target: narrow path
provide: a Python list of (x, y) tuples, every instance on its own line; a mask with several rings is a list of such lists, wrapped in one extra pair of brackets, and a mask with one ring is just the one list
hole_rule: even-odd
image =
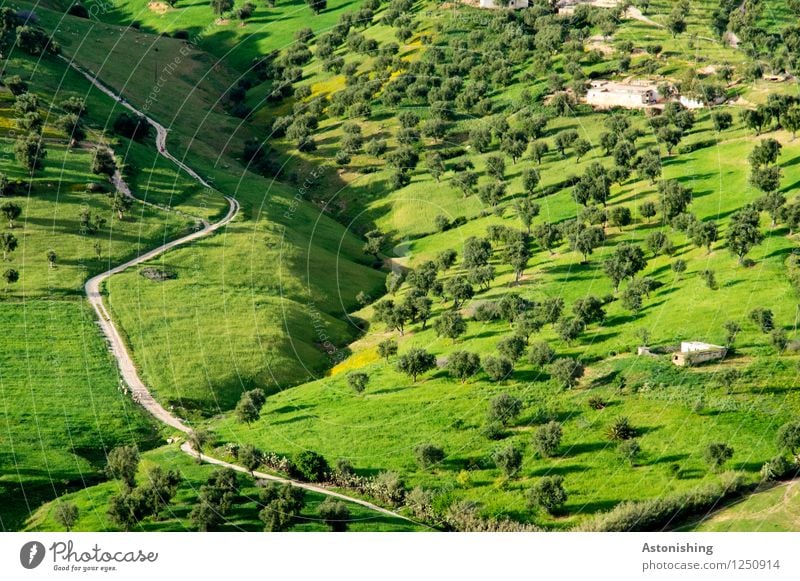
[[(260, 479), (267, 480), (291, 485), (298, 488), (357, 504), (388, 516), (405, 520), (411, 520), (390, 510), (361, 499), (356, 498), (330, 490), (326, 488), (312, 484), (297, 481), (272, 475), (264, 472), (254, 471), (251, 476)], [(252, 474), (246, 468), (199, 453), (191, 446), (189, 442), (184, 442), (181, 446), (181, 450), (190, 455), (211, 464), (235, 470), (235, 471), (247, 474)]]
[[(119, 331), (104, 304), (101, 291), (102, 283), (113, 275), (156, 257), (173, 248), (184, 245), (209, 235), (230, 223), (239, 211), (240, 205), (235, 199), (225, 196), (229, 204), (228, 213), (220, 220), (211, 224), (204, 220), (202, 229), (162, 245), (126, 262), (93, 277), (86, 282), (85, 291), (88, 299), (97, 314), (100, 326), (109, 343), (111, 351), (118, 364), (122, 377), (131, 390), (133, 398), (158, 420), (186, 434), (190, 433), (192, 429), (163, 407), (152, 395), (140, 376)], [(147, 122), (156, 129), (156, 144), (161, 155), (168, 159), (208, 189), (215, 189), (188, 166), (168, 152), (166, 146), (167, 129), (156, 121), (140, 112), (86, 71), (62, 56), (69, 66), (81, 74), (98, 89), (137, 115), (142, 115)], [(254, 477), (288, 484), (299, 488), (360, 505), (385, 515), (412, 522), (409, 518), (375, 504), (318, 486), (261, 472), (253, 472)], [(187, 441), (180, 446), (183, 452), (211, 464), (227, 467), (239, 472), (251, 474), (246, 468), (217, 459), (195, 451)], [(115, 185), (126, 195), (134, 197), (118, 171), (112, 179)]]

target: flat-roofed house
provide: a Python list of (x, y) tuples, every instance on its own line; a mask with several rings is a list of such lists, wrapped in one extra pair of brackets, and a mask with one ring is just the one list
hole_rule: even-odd
[(600, 108), (620, 107), (629, 108), (644, 108), (656, 104), (659, 99), (659, 92), (655, 85), (648, 83), (621, 83), (609, 81), (592, 81), (586, 95), (586, 102), (591, 105)]
[(529, 5), (529, 0), (510, 0), (509, 2), (505, 2), (502, 0), (480, 0), (478, 5), (482, 8), (499, 8), (518, 9), (527, 8)]
[(727, 348), (720, 346), (697, 341), (681, 342), (680, 351), (673, 354), (672, 359), (673, 364), (680, 366), (691, 366), (711, 361), (720, 360), (724, 358), (727, 353)]

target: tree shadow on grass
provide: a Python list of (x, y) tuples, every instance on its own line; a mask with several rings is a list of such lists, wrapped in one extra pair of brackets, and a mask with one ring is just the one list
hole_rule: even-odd
[(571, 474), (587, 472), (589, 469), (587, 466), (579, 464), (571, 464), (569, 465), (563, 465), (544, 467), (533, 470), (528, 473), (530, 477), (542, 477), (559, 475), (560, 476), (565, 476)]

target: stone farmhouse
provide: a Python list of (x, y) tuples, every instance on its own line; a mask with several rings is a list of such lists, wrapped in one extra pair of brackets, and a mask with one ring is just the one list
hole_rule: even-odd
[(717, 360), (721, 360), (727, 355), (727, 348), (721, 346), (695, 341), (681, 343), (680, 351), (673, 354), (672, 361), (676, 366), (691, 366)]

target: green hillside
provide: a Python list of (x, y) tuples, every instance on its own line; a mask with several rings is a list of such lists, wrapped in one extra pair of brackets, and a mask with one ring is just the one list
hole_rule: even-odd
[[(242, 214), (220, 234), (165, 254), (148, 265), (175, 273), (171, 280), (153, 281), (134, 268), (107, 281), (108, 302), (147, 385), (160, 402), (197, 429), (210, 430), (210, 447), (227, 458), (230, 443), (256, 446), (261, 467), (371, 498), (444, 530), (611, 529), (625, 510), (642, 511), (642, 528), (661, 529), (706, 513), (723, 497), (746, 494), (764, 479), (779, 480), (797, 472), (790, 435), (800, 412), (797, 390), (798, 211), (800, 102), (794, 77), (800, 62), (800, 38), (788, 3), (646, 1), (634, 12), (583, 5), (565, 15), (543, 0), (522, 11), (492, 10), (414, 0), (331, 2), (317, 14), (298, 1), (225, 8), (129, 0), (88, 18), (62, 14), (66, 3), (35, 8), (41, 25), (52, 32), (64, 54), (169, 128), (168, 146), (223, 193), (242, 202)], [(147, 198), (207, 219), (223, 214), (223, 199), (175, 176), (151, 147), (117, 137)], [(586, 103), (600, 81), (624, 94), (645, 83), (660, 95), (657, 107), (601, 109)], [(669, 359), (685, 340), (726, 346), (725, 360), (700, 367), (677, 368)], [(100, 514), (112, 491), (109, 482), (70, 497), (82, 510)], [(28, 526), (54, 529), (50, 504)], [(252, 516), (230, 518), (231, 527), (261, 528)], [(112, 124), (118, 112), (107, 104), (96, 108)], [(79, 521), (84, 529), (109, 526), (93, 518)], [(147, 460), (168, 466), (168, 456), (151, 452)], [(680, 105), (680, 96), (703, 104), (695, 110)], [(184, 513), (163, 527), (187, 527)]]

